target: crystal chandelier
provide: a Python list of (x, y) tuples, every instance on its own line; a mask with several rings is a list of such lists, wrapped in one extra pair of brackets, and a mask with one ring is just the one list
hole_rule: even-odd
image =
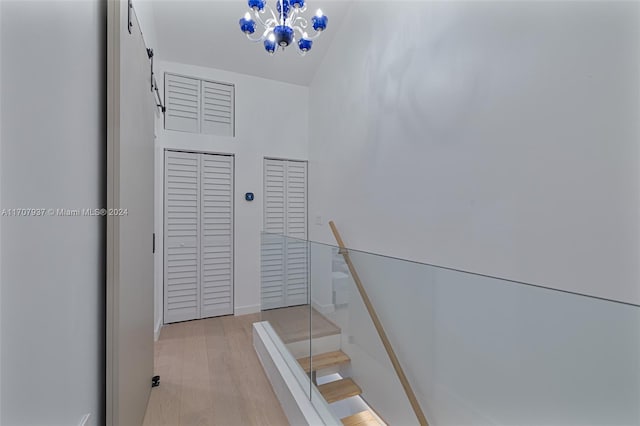
[[(300, 54), (304, 55), (312, 48), (313, 42), (327, 27), (328, 19), (319, 9), (311, 19), (311, 25), (315, 33), (310, 36), (306, 31), (309, 26), (309, 20), (301, 15), (307, 10), (305, 0), (276, 0), (276, 11), (266, 4), (266, 0), (248, 0), (248, 5), (250, 9), (239, 22), (241, 31), (247, 35), (248, 39), (254, 42), (263, 42), (265, 50), (272, 56), (279, 47), (283, 49), (296, 41)], [(265, 29), (260, 37), (253, 36), (257, 22)], [(266, 14), (266, 20), (262, 17)]]

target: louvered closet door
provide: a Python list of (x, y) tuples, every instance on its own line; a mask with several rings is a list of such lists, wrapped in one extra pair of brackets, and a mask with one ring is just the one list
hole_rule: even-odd
[(169, 74), (165, 74), (165, 97), (166, 103), (165, 124), (165, 128), (171, 130), (176, 130), (188, 132), (200, 132), (200, 80)]
[(210, 155), (202, 154), (201, 159), (201, 288), (200, 294), (202, 318), (216, 316), (233, 314), (233, 192), (234, 160), (232, 156)]
[(199, 238), (200, 232), (199, 220), (200, 202), (199, 154), (165, 151), (165, 224), (164, 229), (165, 251), (164, 274), (165, 279), (164, 294), (164, 322), (168, 323), (200, 318), (200, 289), (199, 280), (200, 246)]
[(307, 228), (307, 162), (287, 161), (286, 197), (287, 201), (286, 208), (286, 235), (293, 238), (287, 240), (286, 273), (286, 305), (290, 306), (308, 303), (308, 257)]
[(266, 234), (262, 236), (261, 267), (262, 297), (261, 296), (262, 309), (271, 309), (285, 306), (285, 240), (283, 236), (286, 232), (286, 187), (285, 183), (286, 175), (286, 165), (285, 161), (264, 159), (264, 230)]
[[(264, 229), (266, 233), (278, 234), (282, 236), (264, 236), (262, 247), (262, 309), (271, 309), (308, 303), (308, 244), (304, 241), (307, 237), (307, 166), (306, 162), (266, 159), (264, 166), (264, 178), (265, 186)], [(283, 236), (300, 239), (300, 242), (290, 238), (283, 238)]]

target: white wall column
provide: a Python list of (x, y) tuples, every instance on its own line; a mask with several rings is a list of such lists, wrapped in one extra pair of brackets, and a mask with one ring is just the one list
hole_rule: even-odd
[[(105, 73), (106, 9), (104, 0), (31, 2), (3, 0), (0, 7), (1, 105), (0, 209), (81, 209), (103, 207), (105, 191)], [(76, 425), (89, 413), (88, 425), (104, 424), (104, 316), (105, 260), (104, 218), (81, 216), (11, 216), (0, 218), (1, 283), (0, 316), (2, 342), (0, 362), (2, 377), (0, 384), (1, 425)]]

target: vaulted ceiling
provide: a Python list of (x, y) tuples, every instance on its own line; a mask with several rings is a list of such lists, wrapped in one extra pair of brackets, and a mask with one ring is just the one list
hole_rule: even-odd
[[(239, 29), (238, 22), (248, 9), (246, 0), (160, 0), (153, 2), (157, 40), (160, 53), (160, 59), (170, 61), (220, 69), (281, 81), (302, 85), (310, 85), (317, 68), (329, 48), (334, 37), (351, 2), (343, 0), (307, 0), (308, 8), (307, 15), (311, 16), (320, 7), (329, 18), (329, 25), (326, 31), (314, 44), (313, 48), (305, 57), (301, 57), (293, 46), (272, 56), (266, 53), (261, 43), (251, 43)], [(268, 4), (275, 6), (275, 0), (268, 0)]]

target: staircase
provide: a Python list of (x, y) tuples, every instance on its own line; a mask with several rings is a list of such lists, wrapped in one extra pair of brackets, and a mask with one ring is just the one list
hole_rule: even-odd
[[(312, 380), (336, 417), (341, 419), (344, 425), (362, 426), (386, 424), (373, 412), (361, 396), (362, 389), (350, 376), (351, 358), (341, 350), (343, 337), (341, 328), (327, 317), (314, 309), (311, 310), (312, 320), (312, 330), (309, 329), (309, 305), (302, 306), (283, 308), (262, 312), (263, 320), (269, 321), (289, 351)], [(313, 339), (311, 359), (309, 342), (309, 338)]]
[[(343, 351), (338, 350), (324, 353), (313, 356), (313, 360), (309, 357), (304, 357), (297, 360), (306, 373), (310, 374), (315, 383), (320, 376), (331, 374), (350, 363), (350, 359)], [(362, 392), (359, 386), (350, 378), (342, 378), (319, 385), (318, 389), (328, 404), (333, 404), (348, 398), (359, 396)], [(341, 419), (343, 424), (349, 426), (354, 426), (385, 425), (371, 410), (366, 410), (353, 413)]]

